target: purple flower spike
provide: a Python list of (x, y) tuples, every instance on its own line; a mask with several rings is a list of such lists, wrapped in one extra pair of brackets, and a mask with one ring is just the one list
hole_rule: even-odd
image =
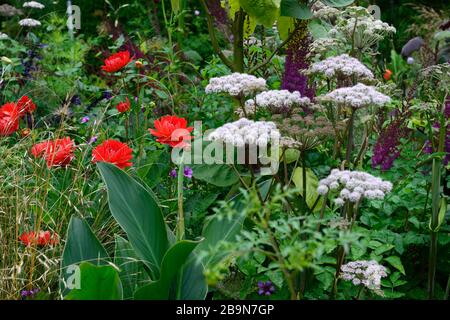
[(176, 178), (177, 176), (177, 171), (176, 169), (172, 169), (169, 174), (170, 177), (172, 178)]
[(258, 284), (258, 294), (260, 295), (264, 295), (268, 296), (272, 295), (275, 291), (275, 287), (272, 283), (271, 281), (265, 281), (267, 282), (259, 281)]
[(192, 178), (193, 174), (193, 170), (189, 167), (185, 167), (184, 170), (184, 176), (190, 179)]

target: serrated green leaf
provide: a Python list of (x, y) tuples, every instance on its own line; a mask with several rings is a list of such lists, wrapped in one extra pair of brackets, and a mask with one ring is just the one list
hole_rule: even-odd
[(397, 256), (391, 256), (384, 259), (385, 260), (404, 275), (406, 275), (405, 272), (405, 270), (402, 263), (400, 258)]

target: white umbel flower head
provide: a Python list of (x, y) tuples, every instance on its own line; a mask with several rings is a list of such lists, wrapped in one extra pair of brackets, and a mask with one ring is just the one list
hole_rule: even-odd
[(9, 38), (9, 36), (7, 34), (0, 32), (0, 40), (5, 40)]
[(338, 56), (328, 58), (322, 61), (312, 64), (308, 72), (310, 74), (321, 74), (328, 78), (335, 78), (339, 76), (343, 76), (348, 77), (355, 76), (361, 79), (373, 79), (374, 77), (373, 73), (363, 64), (357, 59), (352, 57), (347, 54), (343, 54)]
[(28, 1), (30, 2), (25, 2), (23, 5), (24, 8), (43, 9), (46, 8), (44, 7), (46, 6), (36, 1)]
[(218, 141), (238, 147), (242, 147), (246, 145), (252, 145), (265, 146), (272, 142), (280, 139), (280, 134), (274, 122), (248, 120), (247, 118), (242, 118), (234, 122), (226, 124), (216, 129), (208, 135), (208, 140), (213, 141)]
[[(311, 103), (310, 99), (306, 97), (302, 97), (299, 91), (291, 92), (287, 90), (270, 90), (258, 94), (254, 99), (247, 100), (245, 106), (247, 113), (254, 113), (255, 109), (258, 108), (270, 109), (271, 111), (278, 112), (289, 112), (293, 107), (304, 106), (308, 105)], [(254, 106), (256, 101), (256, 107)]]
[(391, 98), (379, 92), (372, 86), (367, 86), (359, 82), (356, 86), (350, 87), (339, 88), (325, 95), (318, 97), (318, 100), (324, 102), (331, 102), (351, 107), (356, 109), (371, 106), (369, 105), (382, 106), (391, 102)]
[(390, 182), (382, 180), (381, 178), (375, 177), (365, 172), (333, 169), (328, 177), (320, 181), (319, 180), (319, 185), (317, 190), (319, 194), (324, 195), (330, 190), (335, 191), (339, 196), (334, 203), (341, 205), (347, 200), (353, 203), (360, 202), (364, 197), (370, 200), (377, 199), (383, 199), (387, 193), (391, 192), (393, 186)]
[(41, 26), (41, 22), (37, 20), (29, 18), (27, 18), (19, 21), (19, 25), (25, 27), (32, 27)]
[(258, 92), (266, 90), (266, 80), (262, 78), (258, 78), (252, 75), (238, 73), (234, 73), (226, 76), (211, 78), (205, 90), (206, 94), (215, 93), (227, 93), (234, 97), (243, 96), (243, 97), (252, 95)]
[(381, 278), (386, 277), (387, 275), (387, 271), (385, 267), (379, 264), (375, 260), (370, 261), (364, 260), (359, 261), (355, 261), (342, 265), (341, 270), (342, 271), (341, 278), (347, 281), (351, 281), (355, 285), (362, 285), (374, 292), (382, 296), (381, 285)]

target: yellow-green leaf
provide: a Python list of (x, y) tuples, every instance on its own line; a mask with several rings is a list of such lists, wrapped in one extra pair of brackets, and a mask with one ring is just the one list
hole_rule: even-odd
[[(317, 191), (318, 183), (319, 182), (317, 177), (311, 169), (307, 167), (306, 172), (306, 202), (309, 208), (312, 208), (317, 199), (319, 195)], [(300, 195), (304, 194), (303, 193), (303, 170), (300, 166), (294, 171), (292, 180), (297, 188), (300, 189)], [(323, 198), (321, 198), (316, 206), (314, 211), (320, 210), (323, 202)]]

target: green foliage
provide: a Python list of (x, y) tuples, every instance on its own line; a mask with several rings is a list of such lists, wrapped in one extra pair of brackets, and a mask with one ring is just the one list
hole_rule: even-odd
[(74, 289), (64, 298), (67, 300), (118, 300), (122, 299), (122, 285), (117, 270), (112, 266), (96, 266), (86, 262), (84, 262), (79, 265), (81, 278), (80, 281), (81, 289)]

